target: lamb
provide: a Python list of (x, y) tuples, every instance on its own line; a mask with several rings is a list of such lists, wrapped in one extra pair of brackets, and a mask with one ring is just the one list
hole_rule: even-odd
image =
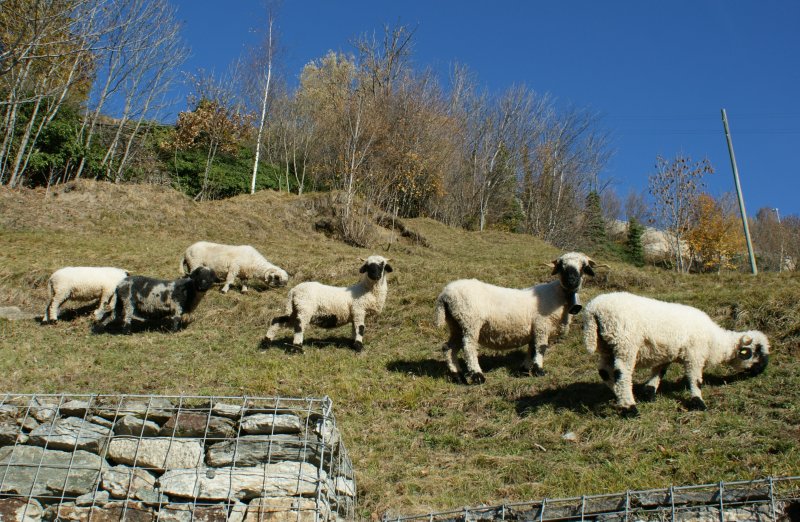
[(189, 246), (185, 252), (181, 265), (183, 271), (186, 275), (198, 267), (203, 266), (210, 268), (220, 275), (226, 274), (225, 285), (221, 288), (222, 293), (227, 293), (235, 278), (239, 277), (242, 282), (241, 290), (244, 294), (248, 291), (245, 281), (251, 278), (261, 278), (270, 286), (286, 286), (289, 277), (286, 271), (270, 262), (253, 247), (249, 245), (242, 245), (236, 246), (200, 241)]
[[(443, 349), (450, 374), (455, 382), (467, 384), (468, 377), (472, 384), (482, 384), (485, 379), (478, 360), (478, 345), (497, 350), (509, 350), (527, 344), (528, 348), (522, 371), (532, 375), (544, 375), (543, 358), (552, 334), (559, 332), (563, 335), (568, 331), (571, 315), (577, 314), (581, 308), (576, 294), (580, 291), (584, 275), (594, 276), (594, 268), (601, 266), (583, 253), (569, 252), (551, 262), (552, 275), (560, 275), (558, 280), (523, 289), (513, 289), (496, 286), (473, 279), (453, 281), (446, 286), (436, 300), (435, 311), (435, 322), (438, 327), (447, 324), (450, 336)], [(459, 349), (463, 349), (468, 371), (463, 373), (456, 356)]]
[(265, 338), (268, 343), (273, 341), (280, 326), (290, 326), (294, 328), (293, 346), (301, 353), (305, 330), (311, 324), (325, 328), (334, 328), (351, 322), (353, 329), (353, 348), (359, 352), (363, 350), (363, 338), (365, 331), (365, 320), (367, 316), (380, 314), (384, 306), (387, 295), (387, 274), (393, 271), (388, 259), (374, 254), (365, 260), (359, 271), (362, 275), (360, 281), (348, 287), (334, 287), (315, 282), (302, 282), (289, 291), (284, 315), (274, 318)]
[(759, 331), (734, 332), (723, 329), (701, 310), (686, 305), (665, 302), (624, 292), (599, 295), (587, 304), (584, 319), (584, 341), (588, 352), (599, 354), (598, 365), (600, 377), (614, 391), (622, 416), (636, 416), (638, 412), (632, 391), (632, 376), (635, 366), (651, 368), (651, 376), (646, 384), (643, 400), (653, 400), (661, 380), (670, 364), (676, 362), (683, 364), (691, 395), (688, 408), (698, 410), (707, 409), (701, 393), (703, 369), (708, 365), (726, 363), (738, 370), (747, 370), (752, 375), (760, 374), (767, 366), (770, 346), (767, 337)]
[(83, 301), (99, 299), (98, 307), (94, 313), (96, 319), (100, 319), (106, 307), (114, 294), (114, 290), (119, 282), (130, 274), (126, 270), (113, 267), (70, 267), (59, 268), (49, 277), (48, 286), (50, 300), (43, 316), (43, 322), (53, 322), (57, 321), (60, 306), (68, 299)]
[(122, 280), (116, 288), (113, 300), (113, 312), (108, 315), (100, 325), (105, 326), (114, 323), (122, 323), (123, 332), (129, 333), (132, 320), (142, 321), (168, 319), (171, 323), (171, 331), (178, 331), (183, 314), (191, 313), (214, 283), (221, 282), (212, 269), (200, 267), (194, 269), (188, 277), (170, 281), (141, 276), (129, 276)]

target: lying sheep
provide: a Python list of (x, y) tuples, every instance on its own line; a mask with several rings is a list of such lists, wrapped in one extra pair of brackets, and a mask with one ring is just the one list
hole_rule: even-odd
[(267, 342), (273, 341), (280, 326), (290, 326), (294, 328), (293, 346), (301, 352), (305, 332), (310, 323), (325, 328), (333, 328), (352, 322), (353, 330), (353, 346), (356, 351), (363, 351), (363, 338), (365, 331), (365, 318), (369, 315), (377, 315), (383, 310), (387, 294), (387, 286), (386, 273), (391, 273), (393, 269), (386, 258), (374, 255), (366, 259), (359, 271), (363, 275), (360, 281), (348, 287), (334, 287), (315, 282), (300, 283), (289, 291), (284, 315), (274, 318), (266, 335)]
[(288, 275), (286, 271), (268, 261), (254, 247), (247, 245), (236, 246), (200, 241), (189, 246), (185, 252), (181, 265), (184, 273), (187, 274), (198, 267), (203, 266), (210, 268), (220, 275), (226, 274), (225, 283), (221, 290), (225, 294), (238, 276), (242, 282), (241, 292), (247, 292), (245, 281), (251, 278), (263, 279), (270, 286), (285, 286), (288, 281)]
[(60, 306), (68, 299), (83, 301), (99, 299), (98, 307), (95, 313), (95, 319), (100, 319), (113, 295), (116, 287), (119, 282), (129, 275), (127, 271), (112, 267), (65, 267), (55, 271), (48, 280), (48, 287), (50, 299), (43, 317), (44, 322), (53, 322), (57, 321)]
[(599, 355), (598, 365), (600, 377), (613, 390), (623, 416), (634, 416), (638, 414), (632, 391), (632, 376), (635, 366), (651, 368), (652, 374), (645, 387), (644, 400), (653, 400), (661, 380), (670, 364), (677, 361), (683, 365), (692, 397), (688, 405), (691, 409), (706, 409), (701, 392), (703, 370), (708, 365), (726, 363), (739, 370), (748, 370), (754, 375), (761, 373), (768, 364), (769, 344), (766, 336), (758, 331), (736, 332), (723, 329), (701, 310), (685, 305), (660, 301), (623, 292), (599, 295), (587, 304), (584, 320), (584, 337), (586, 350)]
[(142, 321), (170, 319), (173, 332), (179, 328), (183, 314), (191, 313), (214, 283), (221, 282), (212, 269), (200, 267), (193, 270), (189, 276), (175, 280), (163, 280), (142, 276), (131, 276), (122, 280), (115, 290), (113, 301), (113, 312), (106, 317), (101, 325), (105, 326), (114, 323), (121, 323), (124, 332), (129, 332), (133, 320)]
[[(580, 312), (577, 295), (581, 288), (583, 275), (593, 276), (596, 263), (585, 254), (572, 252), (564, 254), (550, 264), (553, 275), (559, 275), (559, 280), (523, 289), (514, 289), (495, 286), (474, 279), (453, 281), (446, 286), (436, 300), (435, 319), (437, 326), (448, 325), (450, 336), (443, 349), (450, 374), (455, 381), (467, 384), (467, 377), (474, 385), (486, 382), (478, 361), (478, 344), (496, 350), (508, 350), (527, 344), (529, 348), (522, 369), (532, 375), (544, 375), (543, 358), (551, 336), (557, 332), (565, 334), (568, 329), (571, 315)], [(462, 348), (468, 372), (464, 375), (455, 354)]]

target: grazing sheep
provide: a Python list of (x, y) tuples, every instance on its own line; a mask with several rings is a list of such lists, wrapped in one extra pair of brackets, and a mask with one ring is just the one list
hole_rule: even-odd
[(141, 276), (131, 276), (122, 280), (116, 288), (113, 300), (113, 311), (103, 322), (103, 326), (113, 323), (121, 323), (124, 331), (129, 333), (132, 320), (142, 321), (170, 319), (173, 332), (179, 328), (182, 314), (191, 313), (214, 283), (221, 282), (212, 269), (200, 267), (193, 270), (189, 276), (175, 280), (164, 280)]
[(652, 400), (670, 363), (678, 362), (683, 365), (692, 397), (688, 405), (692, 409), (706, 409), (701, 392), (703, 370), (708, 365), (727, 363), (738, 370), (748, 370), (753, 376), (761, 373), (768, 364), (769, 344), (766, 336), (758, 331), (736, 332), (723, 329), (701, 310), (685, 305), (660, 301), (624, 292), (602, 294), (587, 303), (584, 320), (584, 338), (586, 350), (599, 355), (598, 365), (600, 377), (613, 390), (623, 416), (634, 416), (638, 414), (632, 391), (632, 376), (635, 366), (651, 368), (652, 374), (645, 387), (644, 400)]
[(114, 291), (118, 283), (130, 274), (126, 270), (112, 267), (65, 267), (55, 271), (48, 280), (48, 287), (50, 299), (43, 317), (44, 322), (54, 322), (58, 320), (59, 307), (68, 299), (83, 301), (99, 299), (98, 307), (95, 313), (95, 318), (100, 320), (106, 306), (114, 295)]
[[(584, 254), (572, 252), (564, 254), (550, 264), (553, 275), (559, 274), (559, 280), (523, 289), (514, 289), (495, 286), (474, 279), (453, 281), (446, 286), (438, 297), (435, 306), (435, 321), (438, 327), (447, 324), (450, 336), (443, 349), (451, 377), (457, 382), (478, 384), (486, 382), (478, 361), (478, 344), (496, 350), (508, 350), (527, 344), (528, 349), (522, 370), (533, 375), (544, 375), (543, 360), (551, 335), (559, 331), (564, 335), (568, 329), (571, 315), (580, 312), (577, 295), (581, 288), (583, 275), (594, 276), (593, 268), (600, 266)], [(455, 355), (461, 348), (464, 352), (468, 373), (464, 374)]]
[(286, 271), (268, 261), (253, 247), (249, 245), (242, 245), (236, 246), (200, 241), (189, 246), (185, 252), (181, 265), (183, 271), (186, 275), (198, 267), (203, 266), (210, 268), (220, 275), (226, 274), (225, 283), (221, 290), (225, 294), (238, 276), (242, 282), (241, 292), (247, 292), (245, 281), (251, 278), (263, 279), (270, 286), (285, 286), (288, 281), (288, 275)]
[(363, 336), (365, 332), (365, 316), (379, 314), (383, 309), (387, 294), (387, 285), (386, 274), (393, 271), (388, 259), (375, 255), (366, 259), (359, 271), (363, 275), (360, 281), (348, 287), (334, 287), (315, 282), (302, 282), (289, 291), (284, 315), (274, 318), (266, 335), (267, 342), (272, 342), (280, 326), (290, 326), (294, 328), (293, 346), (302, 352), (304, 332), (310, 324), (326, 328), (333, 328), (352, 322), (353, 330), (353, 346), (356, 351), (363, 351)]

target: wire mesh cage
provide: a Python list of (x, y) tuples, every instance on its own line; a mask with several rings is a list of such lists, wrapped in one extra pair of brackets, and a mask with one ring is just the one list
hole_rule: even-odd
[(420, 515), (393, 517), (384, 517), (384, 522), (397, 521), (461, 522), (496, 521), (508, 520), (519, 521), (641, 521), (645, 522), (668, 521), (703, 522), (800, 520), (800, 477), (770, 478), (765, 479), (676, 487), (601, 495), (542, 500), (493, 506), (480, 506)]
[(234, 397), (129, 395), (64, 395), (6, 394), (0, 397), (0, 521), (72, 520), (100, 521), (123, 520), (179, 522), (202, 521), (321, 521), (353, 519), (357, 502), (355, 476), (336, 425), (330, 398)]

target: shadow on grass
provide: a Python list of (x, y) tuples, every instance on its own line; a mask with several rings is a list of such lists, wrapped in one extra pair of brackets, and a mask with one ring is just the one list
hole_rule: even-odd
[[(443, 357), (438, 359), (428, 358), (417, 360), (397, 360), (389, 362), (386, 366), (388, 371), (419, 376), (448, 379), (450, 378), (449, 371)], [(519, 370), (524, 359), (524, 353), (519, 351), (513, 351), (502, 355), (483, 355), (479, 356), (479, 362), (484, 373), (489, 373), (499, 368), (508, 368), (511, 375), (516, 376), (524, 376)], [(466, 368), (465, 364), (461, 361), (462, 368)]]
[[(311, 349), (326, 349), (333, 348), (354, 351), (352, 338), (341, 336), (336, 336), (323, 339), (305, 339), (303, 346), (304, 351)], [(302, 351), (297, 349), (292, 343), (292, 337), (286, 337), (282, 339), (277, 339), (270, 342), (266, 338), (262, 338), (259, 344), (259, 350), (264, 351), (282, 349), (287, 353), (302, 353)], [(369, 345), (365, 345), (365, 351), (369, 350)]]
[(550, 406), (556, 409), (566, 409), (577, 412), (583, 412), (590, 411), (598, 415), (606, 415), (609, 411), (608, 405), (614, 403), (614, 396), (611, 390), (603, 383), (599, 382), (576, 382), (566, 385), (542, 390), (532, 396), (523, 396), (516, 400), (516, 410), (517, 414), (524, 417), (536, 413), (541, 407)]
[(91, 327), (92, 334), (100, 334), (121, 335), (134, 334), (148, 332), (176, 333), (187, 328), (191, 323), (183, 322), (177, 331), (173, 331), (171, 327), (171, 321), (133, 321), (128, 331), (125, 331), (120, 324), (115, 323), (105, 324), (94, 322)]
[[(67, 321), (73, 321), (79, 318), (91, 315), (96, 310), (97, 306), (96, 304), (88, 304), (73, 308), (68, 308), (59, 310), (58, 317), (58, 322)], [(39, 324), (46, 325), (50, 323), (44, 322), (44, 316), (38, 316)]]

